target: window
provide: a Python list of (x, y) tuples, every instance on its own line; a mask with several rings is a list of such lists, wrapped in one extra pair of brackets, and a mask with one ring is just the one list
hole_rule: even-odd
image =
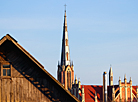
[(68, 40), (66, 38), (66, 46), (68, 46)]
[(71, 71), (68, 71), (67, 74), (67, 84), (68, 88), (71, 88)]
[(3, 76), (11, 76), (11, 70), (10, 65), (3, 65)]
[(66, 53), (67, 59), (68, 62), (68, 52)]

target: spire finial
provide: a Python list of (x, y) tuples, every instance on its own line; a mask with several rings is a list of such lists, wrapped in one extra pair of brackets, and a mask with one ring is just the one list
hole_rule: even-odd
[(131, 78), (130, 76), (130, 80), (133, 80)]
[(75, 78), (77, 81), (77, 76), (75, 74)]
[(121, 80), (120, 76), (119, 75), (119, 80)]
[(126, 75), (125, 73), (124, 79), (126, 79)]
[(79, 83), (80, 82), (80, 78), (78, 78)]
[(67, 5), (65, 3), (64, 7), (65, 5), (65, 10), (66, 12), (66, 7)]
[(58, 60), (58, 64), (59, 66), (59, 62)]

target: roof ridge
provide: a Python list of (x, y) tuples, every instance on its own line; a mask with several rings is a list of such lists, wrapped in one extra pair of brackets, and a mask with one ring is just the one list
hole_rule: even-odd
[(10, 34), (6, 34), (6, 36), (4, 37), (14, 40), (15, 42), (19, 42), (13, 38)]

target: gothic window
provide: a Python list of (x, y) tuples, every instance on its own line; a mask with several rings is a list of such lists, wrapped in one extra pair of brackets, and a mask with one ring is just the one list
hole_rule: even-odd
[(59, 72), (58, 75), (58, 79), (61, 83), (61, 72)]
[(68, 40), (66, 38), (66, 46), (68, 46)]
[(67, 71), (67, 84), (68, 88), (71, 88), (71, 71)]
[(67, 59), (68, 61), (68, 52), (66, 53)]

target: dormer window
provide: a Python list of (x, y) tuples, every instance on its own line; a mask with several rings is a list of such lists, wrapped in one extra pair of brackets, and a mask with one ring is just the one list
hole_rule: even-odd
[(11, 70), (10, 65), (5, 65), (7, 64), (3, 65), (3, 76), (11, 76)]

